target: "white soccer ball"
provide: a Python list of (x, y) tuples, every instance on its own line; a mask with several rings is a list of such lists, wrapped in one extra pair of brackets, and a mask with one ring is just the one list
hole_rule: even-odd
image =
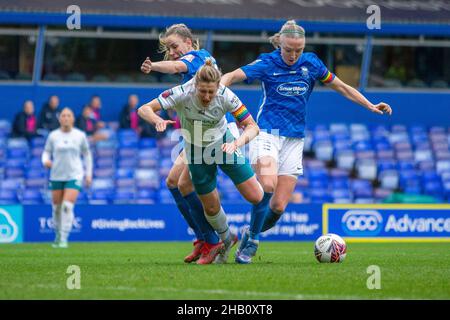
[(339, 236), (335, 234), (329, 234), (323, 235), (318, 238), (315, 243), (315, 247), (314, 252), (315, 256), (319, 262), (324, 263), (337, 263), (341, 262), (345, 259), (346, 255), (346, 244), (344, 240)]

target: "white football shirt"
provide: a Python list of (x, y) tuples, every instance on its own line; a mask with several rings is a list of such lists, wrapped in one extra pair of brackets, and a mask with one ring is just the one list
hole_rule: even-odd
[(50, 180), (55, 181), (59, 181), (82, 180), (84, 176), (84, 171), (81, 156), (84, 157), (87, 175), (92, 177), (92, 158), (86, 134), (82, 131), (76, 128), (72, 128), (71, 132), (64, 132), (60, 129), (56, 129), (50, 133), (47, 139), (42, 157), (42, 163), (52, 158), (52, 165), (50, 175)]

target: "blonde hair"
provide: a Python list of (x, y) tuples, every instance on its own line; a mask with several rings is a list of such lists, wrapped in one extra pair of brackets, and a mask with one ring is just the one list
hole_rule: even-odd
[(280, 46), (281, 40), (281, 36), (283, 36), (291, 38), (305, 38), (305, 32), (304, 28), (296, 24), (295, 20), (288, 20), (282, 27), (280, 31), (271, 37), (269, 39), (270, 43), (276, 48), (278, 49)]
[(196, 73), (195, 77), (195, 81), (196, 83), (203, 82), (209, 82), (207, 83), (213, 82), (218, 84), (220, 82), (222, 74), (214, 64), (213, 60), (211, 59), (206, 59), (205, 63)]
[(174, 34), (180, 36), (183, 40), (190, 39), (192, 42), (192, 46), (195, 51), (200, 49), (199, 39), (193, 37), (191, 30), (184, 24), (175, 24), (167, 28), (165, 32), (159, 35), (159, 52), (164, 54), (164, 60), (169, 60), (169, 50), (166, 43), (166, 38), (169, 36)]

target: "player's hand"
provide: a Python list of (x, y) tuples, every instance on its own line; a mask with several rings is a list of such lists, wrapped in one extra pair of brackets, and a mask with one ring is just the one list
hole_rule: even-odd
[(85, 183), (87, 187), (90, 187), (92, 183), (92, 177), (90, 176), (86, 176), (85, 179)]
[(149, 74), (151, 72), (152, 68), (152, 63), (148, 56), (145, 61), (142, 63), (141, 67), (141, 71), (146, 74)]
[(176, 124), (176, 121), (170, 120), (161, 120), (155, 124), (155, 129), (156, 127), (157, 132), (163, 132), (167, 129), (167, 125), (174, 124)]
[(52, 167), (52, 161), (51, 160), (47, 160), (46, 162), (45, 160), (44, 166), (49, 169)]
[(233, 154), (237, 149), (237, 146), (235, 142), (231, 142), (233, 143), (224, 143), (221, 148), (223, 152), (225, 152), (229, 154)]
[(372, 105), (370, 109), (373, 113), (374, 112), (381, 114), (386, 114), (391, 115), (392, 113), (392, 108), (387, 104), (383, 102), (379, 103), (375, 105)]

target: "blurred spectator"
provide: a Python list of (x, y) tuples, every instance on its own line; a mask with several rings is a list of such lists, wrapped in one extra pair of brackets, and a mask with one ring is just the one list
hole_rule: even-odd
[(133, 94), (128, 97), (128, 102), (123, 108), (119, 116), (119, 123), (120, 129), (130, 129), (130, 128), (136, 131), (137, 132), (139, 132), (139, 124), (140, 120), (136, 109), (137, 106), (139, 101), (137, 95)]
[(44, 104), (40, 112), (38, 124), (38, 128), (48, 130), (46, 131), (51, 131), (59, 128), (59, 112), (60, 114), (59, 107), (59, 99), (57, 95), (51, 96), (46, 104)]
[(97, 122), (97, 128), (100, 129), (105, 127), (105, 123), (103, 122), (101, 118), (101, 114), (100, 110), (102, 106), (101, 100), (99, 96), (97, 95), (93, 95), (91, 98), (89, 105), (92, 111), (94, 117)]
[(33, 102), (30, 100), (26, 100), (23, 106), (23, 111), (19, 112), (15, 117), (13, 124), (13, 128), (12, 133), (13, 137), (24, 137), (28, 139), (37, 136), (37, 119), (35, 115)]
[(92, 96), (90, 101), (89, 106), (91, 109), (93, 114), (96, 121), (101, 121), (101, 115), (100, 111), (101, 107), (101, 100), (99, 96), (95, 95), (93, 96)]
[(92, 135), (96, 132), (97, 128), (97, 121), (90, 106), (86, 105), (83, 109), (81, 114), (80, 114), (76, 120), (76, 127), (85, 132), (88, 136)]
[(85, 132), (88, 137), (90, 141), (94, 142), (107, 139), (108, 136), (100, 132), (98, 132), (99, 126), (91, 107), (89, 105), (85, 105), (81, 113), (76, 120), (76, 127)]

